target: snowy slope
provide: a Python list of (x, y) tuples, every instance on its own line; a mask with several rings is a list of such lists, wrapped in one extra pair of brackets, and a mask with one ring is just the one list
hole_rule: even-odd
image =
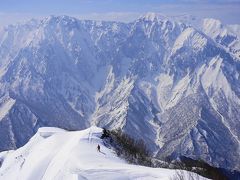
[[(71, 130), (82, 129), (95, 125), (112, 129), (120, 128), (137, 139), (144, 139), (153, 154), (160, 158), (186, 156), (198, 159), (200, 158), (215, 166), (233, 169), (240, 169), (240, 64), (236, 51), (231, 51), (232, 43), (226, 46), (216, 39), (226, 28), (221, 25), (217, 26), (213, 25), (215, 20), (206, 21), (203, 32), (202, 20), (198, 28), (190, 26), (186, 21), (196, 21), (193, 17), (170, 18), (159, 14), (149, 13), (130, 23), (107, 22), (101, 21), (80, 21), (74, 18), (66, 16), (52, 16), (39, 20), (32, 20), (25, 24), (5, 27), (0, 33), (0, 151), (14, 149), (23, 146), (37, 132), (38, 128), (45, 126), (53, 126)], [(231, 30), (231, 34), (238, 31), (236, 27)]]
[(236, 28), (231, 28), (232, 26), (222, 24), (221, 21), (214, 19), (204, 19), (203, 22), (202, 27), (202, 31), (212, 38), (217, 42), (227, 49), (232, 53), (239, 59), (240, 59), (240, 37), (238, 31), (237, 32)]
[[(102, 131), (102, 129), (96, 127), (92, 127), (82, 131), (70, 132), (56, 128), (40, 128), (38, 131), (25, 146), (14, 151), (4, 152), (0, 153), (0, 157), (3, 162), (0, 171), (0, 179), (9, 179), (13, 180), (21, 178), (21, 180), (27, 180), (29, 179), (40, 180), (66, 179), (66, 180), (89, 179), (167, 179), (172, 179), (175, 175), (175, 170), (162, 169), (158, 168), (151, 168), (140, 166), (127, 164), (124, 160), (119, 159), (116, 155), (114, 151), (104, 146), (103, 142), (100, 138)], [(96, 148), (99, 143), (101, 146), (101, 152), (98, 152)], [(196, 178), (205, 179), (192, 173)], [(182, 171), (187, 178), (187, 171)]]
[(211, 38), (216, 42), (223, 47), (228, 51), (233, 54), (236, 58), (240, 59), (240, 33), (239, 29), (240, 29), (238, 24), (232, 25), (225, 24), (221, 22), (221, 21), (217, 19), (209, 18), (202, 19), (189, 15), (183, 15), (181, 16), (173, 17), (173, 19), (186, 23), (188, 25), (192, 26), (201, 31)]

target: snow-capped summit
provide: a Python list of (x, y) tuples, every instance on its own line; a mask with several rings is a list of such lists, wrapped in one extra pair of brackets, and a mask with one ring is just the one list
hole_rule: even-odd
[[(14, 151), (2, 152), (0, 155), (1, 164), (0, 171), (0, 179), (7, 179), (16, 180), (20, 178), (24, 180), (32, 179), (37, 180), (64, 179), (68, 180), (83, 179), (136, 179), (140, 178), (149, 179), (171, 179), (176, 177), (176, 171), (172, 170), (157, 168), (152, 168), (141, 166), (128, 164), (123, 160), (117, 157), (115, 152), (104, 145), (103, 141), (100, 138), (102, 131), (102, 129), (95, 127), (91, 127), (82, 131), (70, 132), (56, 128), (40, 128), (37, 132), (26, 145)], [(188, 177), (190, 173), (191, 177), (195, 177), (202, 180), (206, 179), (195, 174), (186, 171), (182, 171), (183, 176)], [(97, 151), (97, 145), (100, 144), (100, 152)]]
[[(14, 149), (24, 145), (37, 131), (41, 126), (55, 126), (70, 130), (83, 129), (93, 125), (114, 129), (120, 128), (135, 138), (144, 139), (152, 153), (158, 158), (176, 158), (182, 155), (198, 159), (202, 159), (215, 166), (233, 169), (239, 169), (240, 154), (240, 74), (237, 44), (239, 39), (235, 31), (229, 31), (223, 36), (222, 31), (225, 31), (225, 26), (213, 26), (209, 22), (205, 29), (166, 18), (156, 14), (144, 15), (146, 20), (139, 20), (129, 23), (79, 20), (65, 16), (52, 16), (41, 20), (31, 21), (25, 24), (9, 26), (0, 32), (0, 150)], [(221, 32), (214, 36), (210, 35), (214, 32)], [(235, 33), (233, 37), (229, 34)]]
[(178, 21), (185, 23), (185, 24), (193, 27), (204, 33), (210, 38), (212, 39), (224, 48), (225, 48), (234, 56), (239, 60), (240, 58), (240, 33), (238, 26), (240, 25), (228, 25), (221, 22), (220, 20), (212, 18), (206, 18), (202, 19), (192, 16), (186, 15), (182, 15), (184, 16), (177, 16), (172, 18)]
[(151, 12), (149, 12), (145, 14), (139, 18), (139, 19), (147, 21), (153, 21), (157, 22), (167, 20), (165, 19), (169, 19), (168, 17), (163, 14), (159, 13)]
[(238, 33), (228, 25), (225, 25), (218, 20), (209, 18), (207, 18), (203, 20), (202, 27), (202, 31), (212, 38), (232, 53), (237, 58), (240, 60), (240, 38), (239, 33)]

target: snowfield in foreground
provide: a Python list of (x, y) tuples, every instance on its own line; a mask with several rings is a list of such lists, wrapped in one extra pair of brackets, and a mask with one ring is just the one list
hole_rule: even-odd
[[(104, 146), (103, 142), (100, 138), (102, 132), (102, 128), (92, 127), (85, 130), (71, 132), (56, 128), (40, 128), (38, 131), (25, 146), (14, 151), (8, 151), (0, 153), (0, 156), (2, 163), (0, 170), (0, 179), (16, 180), (15, 179), (27, 180), (50, 179), (48, 180), (59, 179), (75, 180), (78, 179), (158, 179), (174, 179), (176, 172), (175, 170), (171, 170), (158, 168), (152, 168), (128, 164), (123, 160), (119, 159), (116, 155), (114, 151)], [(101, 152), (98, 152), (96, 148), (99, 143), (101, 146)], [(188, 172), (184, 172), (186, 176)]]

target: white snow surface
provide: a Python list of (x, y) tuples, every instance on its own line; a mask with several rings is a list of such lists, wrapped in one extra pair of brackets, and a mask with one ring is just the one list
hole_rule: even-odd
[[(40, 179), (42, 180), (65, 179), (69, 180), (86, 179), (169, 179), (173, 178), (176, 172), (175, 170), (156, 168), (152, 168), (129, 164), (117, 157), (114, 151), (106, 147), (100, 138), (102, 129), (95, 126), (93, 126), (85, 130), (79, 131), (67, 131), (57, 128), (40, 128), (38, 131), (25, 146), (14, 151), (7, 151), (0, 153), (0, 158), (3, 162), (0, 171), (0, 180), (6, 179), (13, 180), (17, 179), (26, 180), (36, 180)], [(97, 144), (100, 144), (101, 148), (100, 152), (96, 151)], [(188, 172), (182, 171), (186, 177)]]

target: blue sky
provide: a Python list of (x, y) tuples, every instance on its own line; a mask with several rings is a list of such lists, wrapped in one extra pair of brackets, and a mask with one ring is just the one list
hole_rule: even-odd
[(211, 17), (220, 19), (225, 23), (229, 23), (233, 24), (236, 23), (240, 24), (240, 0), (0, 0), (0, 25), (3, 25), (32, 18), (36, 18), (51, 15), (68, 15), (78, 17), (81, 19), (95, 19), (129, 21), (135, 19), (140, 15), (147, 12), (159, 12), (168, 15), (174, 15), (189, 14), (201, 17)]

